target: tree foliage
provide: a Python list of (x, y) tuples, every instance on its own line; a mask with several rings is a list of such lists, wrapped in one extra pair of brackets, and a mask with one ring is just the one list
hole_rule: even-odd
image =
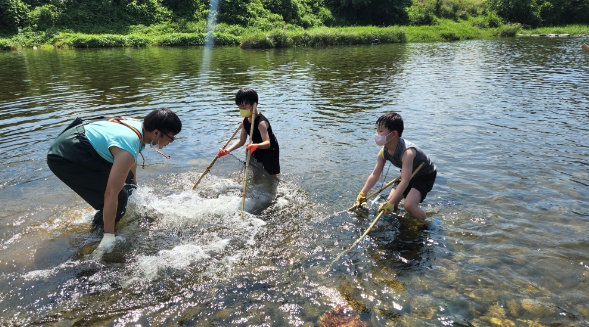
[(489, 7), (498, 13), (497, 14), (507, 21), (525, 24), (533, 27), (542, 26), (548, 26), (568, 24), (589, 24), (589, 0), (489, 0)]
[(490, 7), (497, 12), (499, 16), (510, 22), (518, 22), (535, 27), (541, 23), (541, 18), (536, 0), (489, 0)]
[(402, 25), (408, 23), (408, 15), (404, 9), (412, 5), (411, 0), (326, 0), (327, 7), (331, 9), (334, 14), (339, 21), (341, 25), (375, 25), (379, 26), (388, 25)]
[(1, 29), (7, 32), (17, 32), (19, 27), (26, 26), (28, 20), (28, 16), (29, 10), (25, 3), (20, 0), (0, 0), (0, 29)]
[(252, 28), (263, 31), (290, 27), (305, 28), (328, 26), (368, 25), (375, 26), (402, 25), (438, 25), (440, 19), (469, 20), (475, 26), (481, 28), (493, 28), (502, 23), (519, 23), (531, 26), (541, 26), (563, 24), (589, 24), (589, 0), (0, 0), (0, 33), (14, 34), (20, 31), (43, 32), (53, 30), (64, 30), (88, 33), (125, 33), (135, 25), (148, 26), (162, 24), (168, 26), (175, 24), (181, 28), (190, 22), (206, 22), (207, 17), (213, 17), (217, 23), (244, 28)]

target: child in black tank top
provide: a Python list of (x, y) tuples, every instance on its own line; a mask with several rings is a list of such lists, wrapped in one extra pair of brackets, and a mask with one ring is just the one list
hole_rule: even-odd
[(266, 117), (257, 111), (258, 97), (257, 93), (253, 89), (247, 88), (242, 88), (236, 93), (235, 103), (239, 108), (241, 117), (244, 117), (241, 130), (240, 138), (226, 149), (219, 149), (217, 157), (221, 157), (228, 154), (232, 151), (239, 148), (245, 144), (250, 133), (252, 121), (252, 116), (256, 116), (253, 125), (252, 143), (247, 145), (246, 149), (267, 172), (275, 178), (280, 174), (279, 153), (279, 147), (278, 142)]

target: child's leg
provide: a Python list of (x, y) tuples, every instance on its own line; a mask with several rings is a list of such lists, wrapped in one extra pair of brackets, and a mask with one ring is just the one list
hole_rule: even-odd
[(419, 208), (419, 203), (423, 202), (427, 195), (432, 189), (434, 184), (437, 173), (436, 171), (426, 175), (417, 176), (412, 179), (404, 193), (405, 199), (404, 206), (405, 210), (412, 216), (424, 220), (426, 219), (426, 215), (424, 211)]
[(418, 206), (421, 201), (421, 192), (415, 188), (411, 188), (411, 189), (404, 202), (404, 209), (412, 216), (419, 219), (424, 220), (426, 219), (426, 215), (424, 211)]

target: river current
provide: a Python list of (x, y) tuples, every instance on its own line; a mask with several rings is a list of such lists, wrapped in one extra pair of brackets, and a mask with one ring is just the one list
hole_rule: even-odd
[[(346, 321), (362, 326), (589, 326), (589, 148), (589, 57), (578, 46), (587, 41), (579, 38), (511, 38), (496, 40), (368, 46), (250, 50), (228, 47), (163, 48), (0, 52), (0, 201), (0, 326), (330, 326)], [(102, 261), (93, 261), (91, 254), (103, 235), (91, 229), (92, 208), (50, 173), (45, 161), (48, 146), (73, 118), (122, 115), (140, 119), (155, 108), (166, 106), (178, 113), (184, 125), (181, 134), (164, 151), (172, 157), (169, 161), (152, 151), (144, 151), (146, 167), (138, 170), (139, 186), (122, 221), (117, 226), (117, 248)], [(347, 212), (375, 164), (379, 148), (373, 141), (376, 118), (388, 111), (398, 111), (405, 120), (404, 138), (417, 144), (432, 158), (438, 169), (438, 180), (421, 206), (429, 217), (424, 227), (402, 211), (382, 218), (358, 246), (339, 256), (372, 223), (379, 203), (371, 203), (366, 210)], [(268, 117), (280, 145), (282, 179), (269, 199), (265, 183), (249, 185), (248, 211), (241, 220), (241, 176), (246, 154), (241, 149), (219, 160), (195, 190), (190, 189), (241, 120), (233, 99), (239, 87), (253, 87), (260, 96), (259, 109)], [(398, 168), (386, 166), (383, 173), (388, 181), (400, 175)]]

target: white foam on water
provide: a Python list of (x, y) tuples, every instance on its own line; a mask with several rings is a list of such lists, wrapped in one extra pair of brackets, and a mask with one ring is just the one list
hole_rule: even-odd
[[(137, 267), (142, 275), (151, 280), (156, 278), (158, 271), (162, 268), (167, 267), (177, 269), (182, 269), (193, 263), (201, 260), (210, 258), (210, 256), (204, 251), (202, 247), (194, 244), (184, 244), (175, 247), (170, 250), (162, 250), (155, 256), (140, 256), (138, 259), (138, 265)], [(224, 243), (228, 243), (226, 239)]]
[[(134, 259), (126, 264), (122, 285), (125, 287), (137, 282), (151, 281), (160, 278), (165, 278), (170, 271), (195, 273), (212, 278), (227, 276), (232, 269), (246, 260), (257, 255), (256, 236), (266, 227), (266, 222), (255, 215), (247, 212), (255, 209), (260, 206), (268, 206), (268, 197), (271, 193), (262, 185), (249, 187), (245, 205), (246, 210), (242, 220), (241, 203), (242, 186), (236, 180), (209, 175), (202, 182), (197, 190), (191, 190), (193, 176), (185, 175), (173, 186), (152, 186), (140, 185), (131, 198), (126, 219), (135, 219), (139, 216), (153, 219), (150, 228), (156, 233), (179, 235), (179, 244), (171, 245), (168, 238), (150, 238), (150, 249), (156, 251), (147, 253), (140, 251)], [(73, 209), (54, 208), (51, 218), (38, 226), (54, 237), (71, 232), (80, 228), (73, 226), (84, 225), (89, 226), (95, 211), (85, 203), (79, 203)], [(78, 261), (68, 261), (48, 269), (35, 270), (24, 273), (20, 276), (27, 281), (47, 280), (67, 269), (80, 264)], [(280, 209), (288, 206), (291, 199), (299, 195), (283, 185), (278, 185), (283, 194), (274, 200), (274, 206)], [(137, 233), (136, 227), (124, 224), (117, 228), (117, 244), (126, 243), (124, 235)], [(100, 241), (100, 235), (89, 234), (86, 240)], [(16, 243), (21, 236), (15, 235), (8, 243)]]
[(323, 295), (328, 297), (334, 307), (338, 305), (346, 306), (348, 305), (348, 301), (343, 297), (337, 289), (332, 288), (321, 285), (321, 286), (317, 287), (317, 290)]
[(283, 208), (288, 206), (289, 202), (286, 198), (282, 197), (279, 197), (276, 201), (276, 206), (279, 208)]
[(61, 264), (49, 269), (33, 270), (23, 274), (22, 278), (28, 281), (37, 280), (46, 280), (53, 276), (57, 274), (60, 270), (77, 266), (81, 263), (78, 261), (67, 261)]
[[(206, 183), (198, 186), (202, 188), (195, 192), (190, 188), (174, 191), (146, 186), (139, 186), (132, 198), (136, 214), (148, 216), (154, 220), (153, 227), (157, 230), (171, 229), (181, 235), (181, 243), (170, 249), (159, 250), (155, 255), (139, 255), (136, 262), (127, 268), (130, 276), (123, 284), (124, 287), (140, 282), (150, 281), (164, 277), (169, 270), (188, 271), (197, 270), (210, 277), (214, 277), (221, 271), (230, 271), (232, 267), (248, 257), (256, 255), (256, 250), (251, 248), (256, 244), (255, 237), (265, 226), (266, 222), (252, 214), (245, 212), (241, 220), (241, 186), (234, 181), (211, 176)], [(154, 239), (156, 249), (169, 246), (169, 241)], [(246, 199), (246, 207), (259, 205), (256, 199)], [(231, 250), (226, 249), (231, 243)]]
[(2, 249), (6, 249), (8, 245), (12, 245), (13, 244), (22, 238), (22, 234), (20, 233), (15, 233), (11, 238), (4, 242), (0, 243), (1, 246), (2, 244)]
[(160, 277), (160, 273), (167, 268), (179, 270), (185, 270), (192, 265), (211, 258), (211, 254), (221, 252), (226, 248), (230, 241), (227, 239), (218, 239), (206, 245), (188, 244), (184, 244), (176, 246), (169, 250), (160, 250), (157, 255), (149, 256), (142, 255), (138, 257), (136, 265), (132, 269), (132, 277), (123, 283), (123, 288), (139, 281), (143, 282), (155, 280)]
[(45, 280), (52, 276), (56, 273), (56, 268), (52, 268), (50, 269), (36, 270), (30, 271), (22, 275), (22, 278), (28, 281), (35, 280)]
[[(248, 224), (260, 220), (254, 216), (248, 213), (260, 205), (260, 201), (254, 199), (246, 198), (244, 208), (245, 206), (244, 220), (241, 220), (241, 211), (242, 199), (239, 195), (239, 185), (231, 184), (226, 180), (217, 184), (219, 191), (215, 194), (213, 198), (201, 197), (198, 192), (190, 190), (185, 190), (166, 195), (160, 195), (157, 191), (150, 187), (144, 186), (140, 186), (137, 191), (132, 200), (138, 207), (140, 211), (145, 211), (147, 216), (155, 214), (158, 218), (158, 224), (162, 227), (166, 228), (173, 227), (181, 227), (201, 222), (209, 224), (211, 223), (233, 221), (230, 223), (239, 225)], [(263, 225), (263, 222), (255, 222), (256, 225)], [(247, 223), (245, 220), (247, 216)]]

